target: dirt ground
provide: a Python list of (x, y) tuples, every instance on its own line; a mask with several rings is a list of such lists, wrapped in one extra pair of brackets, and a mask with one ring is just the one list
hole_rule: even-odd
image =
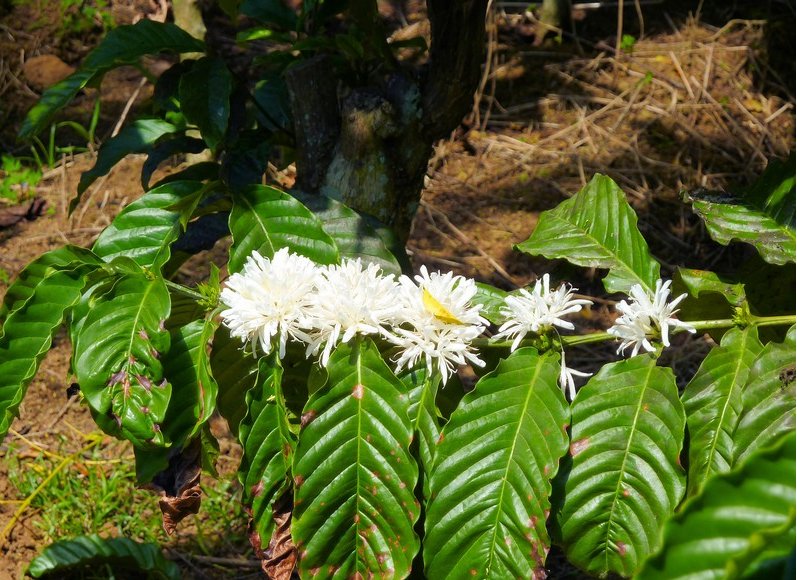
[[(473, 114), (453, 136), (437, 145), (408, 249), (416, 268), (422, 264), (470, 276), (508, 289), (523, 286), (546, 272), (575, 283), (582, 293), (604, 297), (598, 277), (562, 263), (531, 258), (511, 249), (531, 233), (540, 214), (581, 188), (595, 172), (607, 174), (620, 184), (640, 216), (640, 227), (668, 277), (677, 264), (732, 272), (750, 254), (744, 249), (724, 248), (712, 242), (699, 221), (681, 201), (681, 191), (701, 186), (717, 190), (751, 182), (772, 157), (786, 157), (795, 146), (794, 60), (783, 65), (771, 42), (784, 32), (765, 20), (726, 11), (695, 18), (691, 2), (679, 2), (671, 12), (646, 12), (644, 35), (633, 11), (627, 15), (626, 30), (637, 38), (632, 50), (618, 56), (613, 47), (617, 31), (614, 10), (576, 14), (577, 39), (569, 35), (536, 46), (530, 34), (535, 25), (524, 13), (502, 11), (500, 1), (490, 15), (488, 61)], [(122, 207), (142, 193), (138, 177), (144, 157), (132, 155), (91, 187), (71, 218), (65, 213), (81, 173), (93, 165), (92, 153), (68, 157), (46, 173), (36, 192), (46, 200), (49, 211), (40, 217), (0, 231), (0, 267), (12, 278), (34, 257), (64, 243), (88, 245)], [(18, 3), (4, 17), (0, 5), (0, 151), (20, 153), (13, 137), (24, 114), (41, 92), (26, 76), (25, 63), (35, 56), (55, 55), (68, 66), (76, 66), (100, 36), (90, 32), (77, 39), (58, 39), (36, 2)], [(66, 437), (79, 450), (82, 436), (95, 428), (87, 410), (66, 397), (69, 345), (65, 336), (59, 334), (29, 390), (9, 438), (18, 452), (34, 452)], [(135, 69), (125, 68), (108, 75), (99, 91), (103, 114), (99, 136), (106, 139), (129, 103), (131, 118), (152, 92)], [(41, 534), (32, 524), (39, 515), (25, 512), (0, 545), (0, 580), (17, 578), (42, 546)], [(695, 370), (707, 348), (707, 338), (679, 335), (669, 355), (681, 380)], [(0, 447), (0, 498), (14, 501), (0, 504), (0, 530), (10, 522), (18, 505), (17, 490), (7, 481), (6, 444)], [(612, 316), (610, 299), (602, 298), (576, 322), (581, 332), (604, 328)], [(582, 349), (568, 359), (575, 367), (591, 370), (613, 355), (613, 347)], [(66, 114), (84, 121), (90, 113), (96, 91), (87, 91)], [(110, 2), (119, 23), (147, 9), (132, 2)], [(237, 451), (220, 423), (216, 427), (233, 470)], [(195, 280), (201, 277), (200, 258), (187, 266), (182, 275)], [(186, 566), (186, 578), (214, 573)], [(252, 577), (251, 569), (243, 567), (225, 577)], [(793, 35), (793, 14), (790, 22), (774, 21)], [(794, 55), (793, 37), (782, 49)], [(220, 552), (213, 557), (236, 557), (240, 554)], [(109, 455), (120, 449), (104, 443)], [(8, 284), (0, 281), (0, 295)]]

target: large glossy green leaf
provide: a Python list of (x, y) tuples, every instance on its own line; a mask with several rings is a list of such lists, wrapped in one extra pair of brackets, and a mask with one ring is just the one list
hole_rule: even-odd
[(557, 383), (559, 369), (554, 354), (539, 355), (535, 349), (523, 348), (500, 363), (497, 369), (480, 380), (473, 391), (467, 394), (443, 430), (437, 448), (431, 482), (432, 499), (427, 508), (424, 559), (427, 578), (532, 578), (542, 573), (550, 541), (545, 526), (550, 507), (551, 479), (557, 472), (559, 459), (567, 450), (568, 405)]
[(230, 272), (237, 272), (242, 269), (247, 257), (256, 250), (266, 257), (270, 257), (282, 247), (287, 247), (293, 252), (303, 255), (320, 264), (336, 263), (339, 258), (338, 251), (333, 240), (324, 231), (318, 218), (297, 200), (288, 194), (271, 187), (259, 185), (249, 187), (235, 193), (233, 207), (229, 223), (233, 238), (228, 267)]
[(152, 176), (162, 162), (177, 154), (198, 154), (208, 148), (203, 140), (185, 135), (185, 133), (179, 133), (177, 134), (171, 134), (168, 138), (160, 139), (148, 152), (148, 156), (142, 167), (141, 174), (141, 188), (147, 192), (150, 188), (149, 183)]
[(276, 24), (281, 27), (287, 29), (292, 29), (296, 26), (297, 18), (297, 14), (285, 4), (279, 0), (243, 0), (240, 8), (240, 12), (261, 22), (269, 24)]
[(666, 526), (662, 551), (647, 562), (638, 577), (643, 580), (667, 580), (709, 578), (731, 578), (746, 577), (746, 569), (761, 562), (757, 556), (773, 545), (773, 536), (787, 536), (776, 543), (782, 547), (782, 555), (788, 554), (794, 546), (795, 480), (795, 438), (792, 432), (772, 447), (758, 450), (730, 472), (720, 474), (708, 480), (701, 494), (690, 499)]
[[(23, 300), (17, 301), (4, 322), (0, 339), (0, 441), (4, 438), (15, 416), (29, 384), (37, 372), (40, 363), (51, 346), (53, 336), (63, 322), (68, 310), (78, 302), (85, 284), (89, 266), (77, 264), (60, 266), (64, 269), (52, 269), (48, 272), (37, 270), (42, 276), (30, 290), (30, 295)], [(26, 282), (32, 282), (33, 272), (29, 271), (30, 276), (26, 278)]]
[(712, 474), (729, 470), (733, 463), (734, 446), (733, 437), (742, 409), (742, 387), (746, 382), (751, 368), (762, 347), (753, 326), (743, 330), (733, 329), (725, 333), (720, 346), (711, 350), (684, 391), (682, 398), (686, 412), (690, 438), (688, 495), (696, 495)]
[(401, 267), (398, 261), (379, 234), (364, 217), (341, 202), (325, 196), (316, 194), (297, 194), (297, 198), (301, 200), (322, 222), (324, 230), (333, 239), (339, 250), (341, 257), (352, 259), (360, 258), (365, 262), (378, 263), (384, 273), (401, 275)]
[(628, 292), (635, 283), (652, 291), (659, 276), (659, 264), (651, 255), (646, 242), (637, 228), (637, 215), (628, 203), (622, 190), (607, 176), (596, 174), (586, 186), (571, 198), (561, 203), (554, 209), (543, 212), (534, 231), (529, 239), (516, 246), (519, 250), (535, 255), (542, 255), (550, 259), (561, 258), (578, 265), (587, 267), (606, 268), (610, 271), (603, 281), (608, 292)]
[(422, 480), (423, 496), (427, 501), (430, 496), (429, 484), (436, 448), (440, 434), (440, 421), (435, 402), (440, 382), (439, 376), (428, 374), (425, 367), (405, 371), (399, 378), (408, 386), (410, 405), (408, 411), (412, 426), (414, 441), (418, 441), (417, 451), (420, 462), (420, 477)]
[(509, 293), (484, 283), (476, 282), (477, 291), (471, 302), (474, 304), (481, 304), (482, 308), (480, 314), (492, 323), (498, 325), (503, 324), (506, 320), (506, 316), (501, 313), (501, 308), (505, 305), (505, 301)]
[(645, 558), (659, 548), (662, 528), (684, 494), (684, 473), (678, 460), (684, 440), (685, 417), (672, 371), (658, 366), (652, 355), (640, 355), (624, 361), (608, 364), (579, 391), (572, 405), (572, 430), (570, 450), (572, 467), (565, 485), (564, 500), (558, 519), (562, 544), (570, 561), (588, 572), (602, 576), (612, 573), (629, 576), (638, 570)]
[(136, 573), (138, 578), (145, 578), (153, 580), (179, 580), (181, 576), (178, 566), (164, 557), (160, 549), (156, 544), (140, 543), (124, 537), (105, 539), (93, 534), (56, 542), (48, 546), (30, 563), (27, 572), (31, 577), (66, 578), (70, 573), (110, 571), (120, 574), (129, 574)]
[[(244, 452), (238, 471), (238, 477), (243, 487), (242, 501), (249, 509), (253, 524), (249, 534), (253, 545), (267, 547), (275, 526), (272, 511), (273, 503), (289, 488), (291, 468), (295, 443), (287, 418), (288, 413), (282, 391), (282, 369), (279, 359), (273, 354), (260, 360), (257, 384), (246, 395), (247, 414), (240, 423), (238, 435)], [(258, 535), (253, 537), (252, 530)]]
[(133, 122), (122, 129), (119, 134), (105, 142), (99, 149), (96, 162), (91, 169), (82, 173), (78, 186), (77, 195), (70, 203), (70, 211), (74, 209), (79, 200), (81, 194), (97, 179), (106, 174), (120, 161), (129, 154), (146, 152), (152, 148), (157, 140), (163, 136), (177, 131), (177, 127), (165, 121), (158, 119), (141, 119)]
[(770, 446), (784, 434), (795, 430), (795, 328), (792, 326), (784, 343), (767, 343), (753, 364), (746, 383), (741, 391), (742, 411), (733, 436), (734, 451), (733, 456), (733, 465), (745, 460), (750, 454), (763, 447)]
[(372, 342), (355, 340), (352, 344), (343, 344), (336, 349), (328, 364), (328, 383), (312, 395), (304, 410), (302, 428), (294, 459), (293, 472), (295, 491), (292, 533), (300, 555), (299, 574), (318, 578), (389, 577), (404, 578), (420, 545), (412, 528), (421, 511), (413, 494), (419, 472), (409, 451), (412, 431), (408, 415), (409, 401), (404, 387), (387, 366)]
[(181, 444), (185, 441), (198, 435), (202, 427), (210, 418), (215, 409), (218, 386), (211, 372), (210, 361), (210, 344), (218, 324), (211, 318), (201, 320), (196, 320), (171, 331), (171, 344), (169, 350), (163, 357), (165, 375), (172, 385), (172, 400), (167, 411), (164, 429), (172, 442)]
[(178, 238), (182, 230), (181, 219), (189, 209), (181, 210), (175, 207), (178, 203), (195, 193), (203, 187), (202, 182), (186, 181), (178, 181), (165, 184), (146, 193), (128, 205), (120, 212), (109, 226), (105, 228), (96, 241), (92, 249), (99, 256), (108, 261), (120, 256), (129, 257), (141, 266), (159, 270), (170, 258), (170, 244)]
[(8, 288), (0, 306), (0, 324), (4, 321), (10, 312), (21, 307), (33, 294), (36, 288), (43, 279), (60, 270), (69, 269), (80, 264), (93, 265), (101, 265), (102, 261), (89, 250), (75, 246), (66, 245), (44, 253), (27, 265)]
[(687, 193), (693, 209), (704, 221), (711, 237), (719, 243), (726, 245), (733, 241), (741, 241), (753, 244), (766, 262), (777, 264), (794, 263), (797, 246), (795, 242), (795, 163), (793, 155), (789, 162), (772, 161), (756, 183), (737, 196), (700, 189)]
[(181, 77), (179, 87), (181, 109), (188, 121), (198, 127), (203, 138), (210, 148), (215, 150), (225, 135), (230, 115), (230, 98), (233, 82), (232, 75), (222, 59), (214, 57), (206, 57), (198, 60), (189, 71)]
[(169, 294), (163, 279), (146, 277), (143, 273), (121, 275), (111, 288), (88, 312), (82, 324), (74, 350), (74, 369), (82, 391), (92, 409), (98, 414), (110, 417), (116, 421), (117, 427), (110, 435), (120, 435), (138, 446), (159, 445), (166, 443), (160, 425), (164, 420), (172, 389), (168, 381), (164, 378), (161, 354), (169, 351), (170, 337), (164, 326), (170, 307)]
[(112, 68), (125, 64), (133, 64), (143, 55), (165, 52), (200, 52), (204, 50), (204, 44), (173, 24), (156, 22), (148, 19), (143, 19), (134, 25), (118, 27), (110, 31), (103, 41), (86, 57), (78, 71), (45, 91), (41, 99), (28, 113), (19, 134), (20, 139), (30, 139), (50, 124), (55, 114), (75, 97), (80, 90)]
[(530, 578), (543, 571), (550, 541), (546, 527), (550, 506), (551, 480), (557, 473), (560, 458), (567, 452), (567, 427), (570, 415), (567, 403), (557, 383), (559, 372), (555, 354), (538, 355), (536, 350), (524, 347), (499, 364), (497, 369), (480, 379), (474, 390), (465, 396), (441, 434), (437, 447), (431, 481), (431, 501), (427, 509), (424, 560), (428, 578)]
[(256, 359), (250, 354), (245, 353), (243, 344), (240, 339), (231, 337), (228, 329), (224, 326), (220, 326), (216, 331), (214, 336), (210, 360), (212, 373), (219, 386), (217, 405), (220, 413), (227, 422), (233, 435), (239, 435), (239, 425), (246, 413), (246, 405), (245, 401), (246, 393), (256, 384), (258, 367)]

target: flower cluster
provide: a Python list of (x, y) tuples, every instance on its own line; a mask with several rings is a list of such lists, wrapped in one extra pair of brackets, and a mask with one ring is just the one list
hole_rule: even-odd
[(546, 274), (536, 282), (532, 292), (521, 288), (518, 295), (511, 295), (506, 298), (505, 305), (501, 309), (501, 313), (508, 319), (500, 328), (495, 338), (514, 338), (511, 350), (515, 350), (526, 335), (530, 333), (540, 334), (554, 327), (558, 327), (573, 330), (575, 325), (561, 318), (566, 315), (579, 312), (583, 306), (593, 304), (590, 300), (574, 298), (575, 289), (564, 284), (554, 291), (550, 290), (550, 276)]
[(307, 356), (318, 355), (320, 364), (325, 367), (335, 346), (349, 341), (356, 335), (380, 335), (398, 348), (397, 370), (423, 362), (429, 371), (437, 370), (445, 383), (457, 365), (469, 363), (483, 365), (471, 346), (471, 341), (483, 333), (487, 322), (479, 313), (482, 306), (470, 304), (477, 288), (473, 281), (451, 274), (429, 273), (424, 266), (415, 281), (404, 275), (397, 281), (393, 275), (383, 275), (376, 264), (365, 265), (359, 260), (345, 260), (342, 264), (320, 267), (306, 258), (290, 253), (283, 247), (270, 260), (255, 252), (245, 263), (243, 272), (231, 275), (220, 298), (227, 307), (221, 314), (224, 324), (230, 328), (231, 334), (269, 353), (276, 341), (280, 358), (284, 357), (288, 338), (305, 343)]
[(636, 356), (641, 348), (648, 352), (655, 352), (655, 347), (650, 343), (650, 338), (660, 338), (664, 346), (670, 346), (669, 337), (670, 328), (681, 328), (691, 333), (695, 333), (695, 328), (690, 325), (675, 318), (676, 306), (686, 297), (684, 293), (668, 303), (671, 281), (658, 280), (652, 296), (639, 285), (635, 284), (630, 291), (630, 302), (622, 301), (616, 306), (621, 315), (607, 332), (621, 340), (617, 353), (624, 353), (628, 347), (632, 347), (632, 356)]
[[(481, 315), (481, 305), (472, 303), (478, 289), (474, 281), (451, 273), (429, 272), (424, 265), (416, 277), (384, 275), (376, 264), (363, 264), (360, 260), (344, 260), (341, 265), (320, 266), (283, 248), (268, 259), (255, 252), (247, 259), (242, 272), (231, 275), (219, 297), (227, 307), (220, 314), (233, 335), (268, 354), (276, 348), (280, 358), (284, 358), (288, 340), (304, 343), (307, 356), (315, 355), (325, 367), (336, 345), (347, 342), (356, 336), (377, 335), (396, 347), (396, 372), (423, 364), (430, 373), (438, 373), (444, 384), (459, 365), (469, 364), (484, 366), (472, 344), (484, 331), (489, 322)], [(541, 335), (575, 327), (563, 317), (578, 312), (592, 301), (576, 297), (574, 287), (564, 284), (552, 291), (549, 274), (545, 274), (530, 290), (523, 289), (507, 297), (499, 312), (506, 318), (494, 338), (512, 340), (511, 351), (517, 349), (528, 334)], [(622, 314), (608, 332), (622, 341), (618, 353), (633, 347), (632, 355), (655, 350), (649, 339), (658, 338), (668, 347), (670, 327), (696, 332), (693, 327), (673, 317), (683, 295), (668, 303), (670, 282), (659, 281), (652, 297), (638, 284), (631, 289), (629, 302), (623, 301), (616, 307)], [(572, 400), (575, 394), (575, 378), (591, 375), (567, 367), (562, 351), (559, 384)]]
[[(541, 334), (557, 327), (572, 330), (575, 326), (562, 318), (567, 315), (579, 312), (583, 306), (592, 305), (591, 300), (574, 298), (575, 288), (562, 284), (555, 291), (551, 291), (549, 274), (545, 274), (535, 285), (531, 292), (521, 288), (518, 295), (511, 295), (506, 298), (505, 304), (500, 311), (507, 319), (494, 338), (514, 338), (510, 351), (515, 350), (529, 333)], [(559, 380), (560, 388), (566, 389), (571, 400), (575, 397), (575, 376), (587, 377), (592, 375), (566, 367), (565, 354), (561, 351), (561, 370)]]

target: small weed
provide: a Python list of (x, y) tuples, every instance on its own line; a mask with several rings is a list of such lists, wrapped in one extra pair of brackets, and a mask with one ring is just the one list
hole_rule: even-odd
[(621, 40), (620, 48), (622, 52), (633, 53), (634, 48), (637, 41), (636, 37), (632, 35), (627, 34), (623, 34)]
[[(246, 516), (240, 506), (240, 490), (235, 482), (210, 480), (202, 488), (205, 494), (200, 515), (185, 520), (180, 529), (187, 532), (170, 541), (161, 526), (161, 516), (155, 495), (136, 486), (135, 465), (129, 445), (114, 443), (110, 447), (96, 448), (89, 454), (76, 460), (54, 477), (34, 498), (29, 509), (39, 514), (31, 524), (43, 534), (46, 543), (66, 538), (95, 533), (105, 536), (124, 536), (140, 541), (165, 545), (177, 543), (181, 550), (192, 551), (197, 550), (208, 555), (233, 552), (240, 553), (246, 546)], [(8, 468), (8, 480), (17, 491), (17, 499), (23, 499), (35, 492), (42, 482), (68, 453), (49, 454), (41, 453), (30, 459), (21, 459), (15, 449), (10, 448), (4, 459)], [(66, 440), (62, 440), (59, 448), (66, 448)], [(107, 459), (110, 454), (116, 459)]]
[[(42, 14), (57, 7), (58, 16), (56, 20), (58, 28), (55, 32), (55, 36), (60, 39), (68, 36), (75, 35), (79, 36), (96, 29), (106, 32), (114, 26), (113, 17), (111, 13), (109, 0), (61, 0), (51, 3), (40, 0), (15, 0), (15, 4), (35, 6), (38, 13)], [(50, 19), (42, 17), (33, 26), (42, 28)]]
[(21, 159), (10, 155), (2, 155), (0, 163), (0, 197), (9, 200), (14, 203), (18, 203), (33, 196), (35, 192), (35, 188), (38, 184), (42, 176), (41, 171), (37, 169), (28, 167), (23, 164)]

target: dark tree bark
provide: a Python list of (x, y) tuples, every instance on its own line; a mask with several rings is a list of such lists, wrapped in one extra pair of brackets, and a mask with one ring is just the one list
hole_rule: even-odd
[(358, 211), (371, 215), (394, 229), (405, 241), (419, 200), (428, 161), (435, 141), (450, 134), (472, 108), (473, 95), (479, 82), (484, 51), (486, 0), (427, 0), (432, 36), (429, 61), (422, 70), (406, 70), (397, 65), (390, 72), (372, 76), (367, 86), (345, 87), (331, 75), (331, 66), (321, 60), (312, 60), (287, 72), (297, 143), (297, 184), (305, 192), (326, 194), (340, 199)]

